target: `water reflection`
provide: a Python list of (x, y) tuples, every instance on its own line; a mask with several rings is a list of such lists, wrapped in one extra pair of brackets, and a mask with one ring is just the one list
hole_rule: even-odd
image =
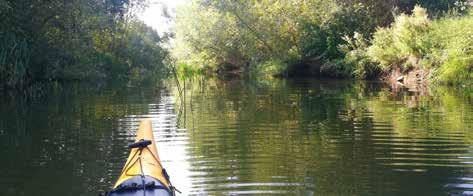
[(195, 79), (186, 82), (181, 91), (171, 82), (162, 87), (154, 85), (123, 88), (77, 84), (44, 88), (45, 93), (35, 98), (19, 99), (17, 95), (8, 94), (0, 96), (0, 151), (4, 158), (0, 163), (0, 187), (3, 195), (95, 195), (110, 188), (120, 172), (128, 153), (127, 144), (133, 141), (139, 122), (142, 118), (151, 118), (160, 156), (175, 185), (186, 195), (402, 195), (470, 194), (473, 190), (473, 102), (471, 90), (438, 87), (413, 91), (372, 83), (322, 80), (226, 81)]
[(186, 88), (187, 102), (176, 107), (185, 107), (193, 112), (187, 115), (187, 122), (180, 123), (181, 127), (193, 127), (195, 131), (189, 133), (191, 157), (191, 168), (196, 174), (192, 175), (193, 193), (218, 194), (334, 194), (343, 195), (360, 194), (364, 195), (420, 193), (424, 194), (469, 193), (469, 181), (462, 181), (457, 179), (469, 179), (471, 163), (471, 117), (472, 106), (464, 103), (472, 101), (467, 91), (444, 88), (435, 89), (431, 92), (395, 89), (374, 83), (358, 83), (310, 80), (290, 81), (281, 80), (266, 84), (237, 81), (222, 82), (196, 81)]
[(136, 129), (138, 129), (140, 120), (145, 118), (150, 120), (151, 118), (154, 136), (157, 142), (158, 152), (164, 166), (171, 176), (172, 182), (176, 183), (177, 188), (181, 191), (183, 195), (189, 195), (191, 183), (189, 175), (190, 166), (187, 160), (188, 155), (186, 151), (186, 146), (188, 146), (188, 138), (186, 133), (186, 129), (177, 129), (177, 118), (174, 107), (175, 105), (175, 98), (165, 90), (161, 90), (160, 96), (152, 103), (147, 104), (147, 113), (139, 115), (127, 115), (126, 117), (119, 119), (119, 133), (128, 136), (132, 141), (134, 138)]

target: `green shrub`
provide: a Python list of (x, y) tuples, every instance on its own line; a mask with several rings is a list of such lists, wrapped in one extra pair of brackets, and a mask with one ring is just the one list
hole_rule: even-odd
[[(345, 64), (351, 67), (351, 72), (356, 78), (365, 79), (373, 79), (377, 77), (381, 74), (382, 70), (377, 63), (373, 62), (369, 57), (367, 53), (367, 48), (368, 50), (369, 45), (368, 41), (364, 38), (362, 34), (355, 32), (353, 37), (346, 36), (342, 39), (347, 43), (339, 45), (339, 50), (345, 53), (345, 57), (341, 63)], [(343, 72), (350, 71), (344, 67)]]
[(349, 63), (346, 62), (345, 59), (333, 59), (335, 60), (327, 61), (320, 67), (320, 71), (321, 75), (330, 77), (341, 78), (347, 78), (352, 77), (353, 73), (353, 65)]
[[(0, 53), (0, 85), (7, 87), (20, 87), (41, 80), (69, 80), (99, 78), (127, 78), (129, 74), (152, 75), (149, 73), (166, 73), (168, 67), (164, 62), (167, 58), (167, 50), (160, 45), (163, 41), (156, 31), (136, 19), (135, 15), (129, 12), (129, 9), (142, 6), (144, 2), (117, 1), (111, 5), (109, 1), (67, 1), (67, 7), (63, 1), (0, 0)], [(123, 13), (132, 14), (124, 17)]]
[(178, 65), (177, 63), (176, 72), (177, 76), (182, 79), (192, 78), (193, 77), (199, 73), (201, 73), (203, 70), (200, 69), (195, 66), (193, 66), (189, 64), (183, 63), (179, 63)]
[[(456, 14), (439, 19), (432, 22), (428, 19), (426, 10), (417, 6), (411, 16), (403, 15), (398, 16), (390, 28), (380, 28), (374, 33), (372, 44), (367, 51), (367, 56), (372, 60), (378, 63), (383, 70), (387, 71), (396, 67), (406, 70), (412, 68), (432, 69), (431, 79), (436, 82), (453, 84), (468, 83), (473, 79), (473, 12), (460, 16)], [(362, 58), (355, 58), (357, 53), (356, 47), (352, 47), (345, 59), (354, 59), (355, 64), (364, 64), (369, 62)]]
[(395, 21), (390, 28), (378, 28), (373, 37), (372, 46), (369, 47), (368, 54), (372, 60), (380, 64), (383, 69), (390, 69), (394, 67), (399, 67), (404, 69), (408, 69), (411, 67), (419, 66), (418, 62), (426, 53), (427, 48), (425, 42), (425, 35), (430, 30), (431, 22), (428, 17), (427, 10), (418, 6), (416, 6), (413, 11), (413, 15), (400, 14), (402, 15), (396, 17)]
[(436, 81), (443, 83), (454, 84), (472, 84), (473, 74), (472, 70), (473, 64), (473, 56), (471, 55), (468, 56), (463, 54), (457, 54), (455, 55), (451, 55), (443, 64), (438, 70), (437, 75)]
[(449, 83), (453, 84), (464, 83), (469, 83), (473, 77), (472, 73), (473, 63), (473, 11), (463, 17), (448, 17), (437, 21), (433, 23), (432, 31), (427, 36), (431, 47), (430, 52), (430, 59), (432, 66), (430, 67), (437, 69), (433, 76), (435, 81), (443, 83)]
[(286, 76), (288, 71), (288, 64), (278, 59), (273, 59), (271, 60), (265, 61), (265, 62), (252, 67), (251, 71), (253, 75), (261, 76), (263, 77), (282, 76)]

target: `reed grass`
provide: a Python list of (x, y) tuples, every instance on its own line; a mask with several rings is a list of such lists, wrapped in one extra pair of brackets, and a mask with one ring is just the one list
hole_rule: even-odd
[(28, 72), (31, 56), (31, 52), (30, 45), (27, 40), (18, 36), (13, 33), (10, 33), (6, 33), (0, 34), (0, 84), (3, 84), (7, 86), (14, 86), (28, 81)]

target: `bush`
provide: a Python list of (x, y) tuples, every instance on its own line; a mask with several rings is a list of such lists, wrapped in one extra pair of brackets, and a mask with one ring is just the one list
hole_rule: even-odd
[(345, 59), (336, 59), (334, 60), (328, 61), (323, 64), (320, 69), (320, 71), (321, 75), (330, 77), (339, 78), (345, 78), (352, 77), (353, 73), (353, 65), (349, 63), (346, 62)]
[(342, 62), (342, 63), (346, 64), (351, 66), (351, 72), (356, 78), (363, 79), (372, 79), (376, 78), (381, 74), (382, 70), (377, 63), (373, 62), (368, 56), (367, 51), (369, 45), (368, 41), (364, 38), (362, 34), (355, 32), (353, 38), (345, 35), (344, 39), (346, 43), (339, 46), (339, 50), (345, 53), (345, 57)]
[(200, 68), (189, 64), (183, 63), (182, 62), (177, 64), (175, 72), (176, 72), (178, 78), (183, 79), (187, 79), (192, 78), (199, 74), (201, 74), (206, 71), (204, 68)]
[[(96, 78), (127, 78), (132, 73), (141, 77), (155, 73), (166, 74), (167, 68), (165, 62), (167, 55), (166, 49), (160, 46), (163, 40), (152, 28), (137, 20), (129, 13), (135, 13), (130, 9), (138, 9), (145, 2), (133, 1), (117, 1), (112, 4), (107, 1), (61, 1), (0, 0), (0, 54), (0, 85), (10, 88), (24, 86), (40, 80), (70, 80)], [(128, 13), (125, 18), (124, 13)]]
[(453, 84), (464, 83), (469, 83), (473, 78), (472, 70), (473, 66), (473, 12), (471, 12), (465, 16), (459, 17), (448, 17), (437, 21), (433, 23), (431, 32), (427, 35), (431, 48), (429, 52), (431, 54), (429, 60), (431, 63), (431, 67), (437, 69), (433, 76), (435, 81), (443, 83), (449, 83)]
[(370, 58), (371, 59), (376, 62), (384, 69), (390, 68), (392, 64), (398, 64), (400, 60), (399, 61), (398, 55), (400, 52), (398, 48), (394, 46), (393, 31), (388, 28), (378, 28), (373, 37), (372, 44), (368, 49), (367, 53)]
[[(468, 83), (473, 79), (473, 27), (473, 12), (459, 17), (457, 13), (432, 22), (428, 19), (426, 10), (420, 7), (416, 6), (411, 16), (403, 15), (398, 16), (392, 26), (388, 28), (380, 28), (374, 33), (372, 44), (367, 51), (367, 55), (370, 59), (379, 64), (384, 71), (388, 71), (394, 68), (398, 67), (405, 71), (411, 68), (432, 69), (431, 79), (436, 82), (453, 84)], [(364, 53), (359, 51), (358, 47), (349, 40), (348, 45), (354, 45), (347, 53), (346, 61), (355, 63), (359, 66), (370, 62), (363, 58)], [(364, 70), (359, 68), (354, 68), (357, 70)]]
[(288, 64), (278, 59), (273, 59), (265, 62), (252, 67), (252, 74), (255, 75), (264, 77), (277, 76), (287, 76), (288, 70)]
[(419, 60), (426, 55), (426, 51), (428, 48), (426, 47), (425, 38), (426, 33), (430, 30), (431, 22), (428, 17), (427, 10), (416, 5), (411, 16), (403, 14), (397, 17), (391, 27), (385, 28), (379, 28), (374, 34), (372, 44), (368, 49), (368, 56), (374, 61), (380, 64), (383, 69), (390, 69), (394, 67), (398, 67), (405, 70), (410, 68), (419, 66)]

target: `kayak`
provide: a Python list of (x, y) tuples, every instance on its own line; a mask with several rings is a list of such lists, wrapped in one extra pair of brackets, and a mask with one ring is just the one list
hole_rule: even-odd
[(135, 143), (131, 144), (128, 146), (131, 150), (126, 162), (119, 177), (111, 191), (108, 192), (104, 195), (111, 196), (175, 196), (175, 189), (172, 185), (169, 179), (169, 176), (163, 167), (159, 158), (157, 149), (152, 130), (152, 125), (150, 120), (142, 120), (140, 123), (136, 138)]

